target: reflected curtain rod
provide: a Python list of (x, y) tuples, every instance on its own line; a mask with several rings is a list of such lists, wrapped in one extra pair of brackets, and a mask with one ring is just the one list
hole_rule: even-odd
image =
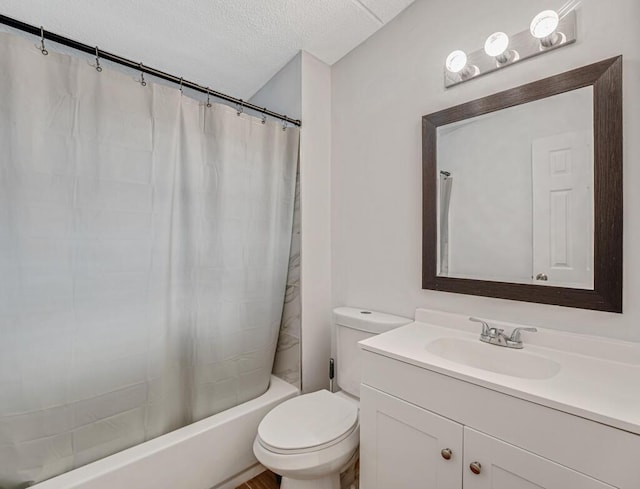
[(39, 37), (43, 36), (45, 41), (51, 41), (94, 56), (98, 53), (100, 58), (153, 76), (194, 90), (235, 104), (245, 109), (249, 109), (272, 117), (296, 126), (301, 126), (301, 121), (293, 119), (281, 114), (236, 98), (189, 81), (131, 60), (100, 49), (60, 35), (0, 14), (0, 23), (10, 27)]

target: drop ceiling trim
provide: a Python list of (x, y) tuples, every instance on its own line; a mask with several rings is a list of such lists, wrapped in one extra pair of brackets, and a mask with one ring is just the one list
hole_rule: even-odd
[(355, 5), (364, 11), (367, 15), (380, 24), (382, 27), (385, 23), (374, 11), (367, 6), (360, 0), (351, 0)]

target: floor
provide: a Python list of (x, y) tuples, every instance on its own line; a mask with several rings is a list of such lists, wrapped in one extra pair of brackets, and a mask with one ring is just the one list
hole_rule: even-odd
[(265, 471), (249, 481), (243, 484), (235, 489), (279, 489), (279, 484), (277, 483), (275, 474), (269, 471)]

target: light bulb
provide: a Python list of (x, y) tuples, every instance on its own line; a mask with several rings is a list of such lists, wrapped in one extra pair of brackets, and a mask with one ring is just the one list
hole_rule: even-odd
[(466, 67), (467, 63), (467, 55), (462, 50), (457, 50), (450, 53), (446, 59), (446, 63), (445, 63), (447, 70), (453, 73), (458, 73), (462, 71)]
[(541, 40), (541, 44), (545, 47), (552, 46), (556, 41), (558, 37), (556, 33), (556, 30), (559, 24), (559, 17), (558, 13), (552, 10), (546, 10), (535, 16), (530, 25), (530, 33), (536, 38)]
[(493, 57), (497, 57), (505, 53), (509, 45), (509, 39), (508, 35), (502, 32), (495, 32), (487, 38), (484, 47), (486, 54)]

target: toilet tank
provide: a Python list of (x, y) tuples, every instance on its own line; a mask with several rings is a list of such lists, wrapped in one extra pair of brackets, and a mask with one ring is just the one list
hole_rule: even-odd
[(337, 364), (337, 384), (344, 391), (359, 398), (360, 394), (361, 370), (360, 350), (358, 342), (409, 323), (414, 320), (388, 314), (362, 309), (347, 307), (334, 308), (334, 321), (336, 328)]

